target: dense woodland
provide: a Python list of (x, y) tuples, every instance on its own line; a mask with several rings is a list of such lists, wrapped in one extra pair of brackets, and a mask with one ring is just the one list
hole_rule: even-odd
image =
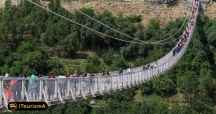
[[(0, 72), (2, 75), (7, 72), (15, 76), (22, 75), (28, 75), (34, 71), (40, 74), (44, 74), (55, 73), (56, 75), (63, 74), (68, 74), (76, 72), (98, 72), (106, 70), (108, 71), (118, 69), (144, 64), (157, 59), (163, 55), (171, 49), (175, 42), (165, 45), (158, 46), (150, 45), (141, 45), (129, 44), (105, 37), (100, 36), (85, 29), (54, 16), (26, 2), (23, 3), (16, 7), (10, 5), (10, 1), (6, 1), (6, 7), (1, 11), (0, 18)], [(64, 104), (51, 107), (46, 111), (36, 112), (38, 111), (28, 112), (16, 112), (13, 114), (216, 114), (216, 72), (215, 68), (216, 50), (216, 20), (210, 20), (201, 14), (199, 17), (196, 29), (191, 43), (185, 55), (172, 70), (163, 75), (140, 86), (106, 95), (95, 98), (88, 98), (88, 100), (77, 102)], [(184, 19), (179, 19), (170, 23), (162, 28), (157, 20), (152, 20), (148, 26), (144, 26), (140, 23), (142, 19), (138, 16), (134, 16), (114, 15), (108, 11), (106, 11), (100, 14), (96, 14), (93, 9), (84, 8), (83, 11), (103, 22), (121, 31), (145, 41), (153, 41), (161, 39), (169, 33), (175, 33), (181, 25)], [(52, 1), (49, 7), (55, 11), (70, 18), (104, 33), (115, 36), (122, 39), (128, 40), (125, 37), (111, 31), (105, 27), (89, 20), (78, 12), (70, 13), (61, 8), (58, 0)], [(180, 35), (177, 33), (174, 39)], [(89, 102), (95, 101), (94, 104)]]

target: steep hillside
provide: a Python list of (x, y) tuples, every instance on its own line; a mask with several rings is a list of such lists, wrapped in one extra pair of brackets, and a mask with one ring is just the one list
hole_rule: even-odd
[(128, 2), (113, 2), (115, 3), (107, 2), (93, 1), (84, 3), (76, 2), (78, 1), (74, 1), (72, 2), (62, 2), (63, 7), (69, 10), (69, 11), (73, 11), (74, 9), (78, 9), (82, 7), (92, 7), (96, 9), (96, 11), (101, 12), (105, 11), (103, 10), (108, 10), (114, 13), (115, 14), (134, 15), (141, 15), (143, 19), (143, 23), (146, 24), (148, 23), (150, 19), (155, 18), (156, 18), (160, 19), (160, 23), (163, 24), (167, 24), (169, 21), (174, 20), (180, 17), (182, 17), (186, 15), (188, 10), (190, 10), (190, 8), (184, 5), (180, 4), (174, 7), (168, 7), (165, 5), (151, 4), (153, 3), (148, 2), (142, 3), (144, 2), (132, 2), (134, 3)]
[[(143, 23), (146, 24), (148, 23), (150, 19), (156, 18), (160, 20), (160, 24), (165, 25), (163, 24), (167, 24), (170, 21), (172, 21), (176, 19), (187, 15), (189, 10), (190, 10), (190, 4), (187, 3), (189, 2), (182, 1), (177, 3), (177, 5), (173, 6), (161, 5), (149, 2), (117, 2), (119, 1), (113, 2), (105, 1), (101, 2), (101, 0), (93, 0), (95, 1), (83, 2), (74, 1), (66, 2), (62, 2), (62, 6), (68, 10), (71, 11), (75, 11), (73, 10), (78, 9), (84, 7), (90, 7), (95, 8), (98, 13), (105, 11), (103, 10), (108, 10), (114, 13), (115, 14), (136, 15), (141, 15), (143, 19)], [(215, 18), (216, 16), (214, 13), (215, 11), (216, 13), (216, 3), (212, 4), (207, 5), (206, 14), (211, 18)]]
[[(188, 2), (182, 1), (177, 3), (177, 5), (173, 6), (169, 6), (162, 4), (158, 4), (151, 2), (144, 2), (140, 1), (132, 2), (125, 2), (117, 1), (113, 2), (101, 0), (93, 0), (86, 2), (75, 0), (61, 0), (61, 3), (64, 8), (72, 12), (76, 9), (78, 9), (84, 7), (91, 7), (95, 9), (99, 13), (103, 12), (104, 10), (108, 10), (112, 12), (117, 15), (117, 14), (132, 15), (140, 15), (142, 16), (144, 25), (148, 24), (149, 20), (155, 18), (159, 19), (160, 23), (160, 24), (164, 25), (168, 23), (168, 22), (187, 15), (188, 14), (188, 10), (190, 10), (190, 6)], [(212, 19), (216, 18), (216, 3), (213, 3), (209, 4), (205, 4), (205, 12), (207, 16), (211, 19)], [(2, 8), (3, 7), (6, 0), (1, 0), (0, 3), (0, 8)], [(16, 4), (16, 0), (12, 0), (12, 4)]]

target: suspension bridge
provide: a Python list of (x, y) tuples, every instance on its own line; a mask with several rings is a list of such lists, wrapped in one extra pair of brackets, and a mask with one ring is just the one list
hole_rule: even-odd
[[(157, 60), (146, 65), (141, 66), (124, 70), (120, 73), (117, 71), (113, 71), (108, 75), (101, 73), (94, 74), (94, 76), (80, 77), (55, 78), (48, 78), (42, 77), (34, 80), (34, 86), (29, 83), (33, 80), (26, 78), (19, 77), (15, 78), (15, 77), (0, 78), (0, 94), (1, 98), (0, 100), (0, 104), (3, 108), (7, 108), (8, 103), (14, 101), (43, 101), (47, 102), (49, 106), (61, 103), (65, 103), (67, 101), (74, 101), (81, 98), (85, 99), (90, 96), (94, 97), (97, 95), (101, 95), (112, 92), (112, 91), (116, 91), (133, 87), (141, 84), (154, 78), (159, 76), (164, 73), (173, 68), (178, 61), (179, 61), (186, 51), (190, 42), (195, 28), (198, 15), (199, 14), (200, 0), (193, 0), (192, 5), (192, 10), (185, 29), (179, 38), (177, 44), (164, 56)], [(30, 0), (25, 0), (30, 3), (46, 10), (51, 13), (75, 24), (79, 24), (48, 9)], [(161, 43), (159, 42), (154, 42), (153, 44)], [(125, 35), (125, 37), (131, 37), (126, 35)], [(81, 26), (85, 28), (87, 26)], [(10, 90), (10, 92), (7, 91)]]

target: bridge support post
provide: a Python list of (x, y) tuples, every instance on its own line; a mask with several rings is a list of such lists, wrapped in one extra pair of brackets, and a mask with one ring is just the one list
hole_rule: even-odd
[(47, 88), (48, 87), (44, 86), (44, 83), (42, 87), (45, 89), (42, 89), (42, 94), (44, 97), (45, 102), (49, 105), (48, 102), (48, 98), (47, 94), (46, 90), (47, 92)]
[[(69, 93), (69, 97), (71, 93), (71, 97), (75, 102), (76, 100), (77, 95), (76, 97), (77, 85), (77, 79), (71, 79), (74, 81), (71, 82), (70, 80)], [(70, 86), (73, 85), (70, 83), (74, 82), (74, 88)], [(73, 89), (72, 90), (72, 88), (73, 88)]]
[(135, 80), (135, 87), (138, 85), (137, 80), (138, 80), (138, 76), (135, 72), (134, 74)]
[(137, 83), (137, 78), (136, 74), (133, 74), (134, 80), (134, 87), (136, 87)]
[(136, 73), (134, 73), (135, 77), (135, 88), (138, 84), (138, 74)]
[(70, 91), (72, 99), (75, 101), (76, 101), (76, 97), (75, 94), (72, 89), (68, 90)]
[(101, 82), (102, 86), (102, 92), (105, 93), (106, 91), (106, 77), (102, 77), (102, 84)]
[(67, 79), (66, 82), (67, 80), (67, 86), (66, 93), (66, 97), (69, 97), (70, 93), (70, 88), (71, 86), (70, 85), (71, 79)]
[(83, 98), (83, 99), (87, 99), (85, 89), (83, 86), (85, 86), (81, 83), (83, 82), (83, 77), (81, 77), (79, 82), (80, 84), (79, 83), (80, 87), (80, 91), (81, 95)]
[(110, 84), (109, 88), (109, 92), (112, 92), (112, 76), (110, 76), (109, 79), (110, 82), (108, 83)]
[(96, 80), (96, 84), (97, 92), (95, 93), (100, 93), (99, 86), (99, 77), (97, 76)]
[(137, 87), (140, 83), (140, 75), (138, 71), (137, 76)]
[(125, 86), (125, 88), (129, 88), (128, 85), (129, 85), (128, 80), (128, 74), (125, 78), (125, 83), (126, 81)]
[(141, 83), (145, 82), (144, 81), (144, 75), (143, 77), (144, 72), (143, 74), (144, 71), (142, 71), (140, 72), (141, 78)]
[(54, 99), (58, 97), (57, 82), (57, 79), (55, 79), (54, 82), (55, 83), (54, 86)]
[(145, 69), (145, 72), (144, 70), (142, 74), (143, 78), (143, 82), (147, 81), (148, 77), (148, 73)]
[(118, 76), (118, 89), (121, 90), (121, 76)]
[(103, 93), (107, 92), (106, 91), (106, 77), (102, 77), (102, 86), (103, 84), (102, 89)]
[[(7, 104), (8, 106), (8, 101), (6, 96), (4, 92), (3, 91), (2, 93), (3, 99), (3, 103), (4, 107), (8, 108), (8, 107)], [(2, 80), (2, 87), (3, 89), (2, 90), (4, 91), (4, 86), (3, 88), (4, 82), (4, 80)]]
[(21, 87), (22, 85), (21, 89), (22, 87), (21, 94), (21, 98), (23, 101), (25, 97), (25, 93), (24, 86), (25, 86), (23, 80), (21, 82)]
[(42, 90), (43, 84), (43, 80), (40, 80), (39, 83), (39, 100), (42, 100)]
[(3, 91), (4, 91), (4, 89), (3, 84), (4, 86), (3, 81), (1, 78), (0, 83), (0, 88), (2, 93), (1, 94), (0, 104), (1, 103), (0, 105), (7, 108), (7, 103), (8, 105), (6, 97)]
[(79, 89), (80, 91), (79, 86), (79, 82), (78, 78), (75, 78), (75, 89), (74, 93), (75, 97), (78, 97), (79, 95)]
[[(95, 81), (95, 78), (90, 78), (90, 86), (91, 84), (90, 89), (90, 95), (91, 93), (92, 97), (95, 97), (95, 93), (94, 88), (95, 90), (95, 84), (97, 83), (94, 83)], [(93, 80), (94, 80), (94, 81), (93, 81)]]
[(61, 88), (57, 87), (57, 93), (58, 99), (62, 102), (60, 103), (64, 103), (61, 93), (60, 89)]
[(145, 72), (144, 70), (142, 74), (143, 78), (143, 82), (146, 82), (148, 78), (148, 71), (145, 70)]
[(151, 70), (152, 69), (148, 70), (148, 80), (152, 79), (151, 78)]
[[(30, 88), (28, 87), (26, 88), (25, 84), (26, 80), (22, 80), (23, 86), (24, 84), (23, 88), (24, 92), (24, 96), (26, 97), (26, 101), (29, 101), (29, 95), (27, 91), (27, 88)], [(27, 83), (27, 85), (28, 85), (28, 84)]]
[(110, 88), (110, 92), (112, 92), (113, 88), (113, 76), (111, 76), (110, 79), (111, 82), (110, 85), (111, 83)]
[(120, 77), (121, 81), (120, 79), (121, 83), (121, 88), (124, 89), (124, 80), (123, 79), (124, 75), (121, 75)]
[(129, 75), (124, 75), (123, 78), (123, 88), (126, 89), (127, 89), (127, 76)]
[(131, 75), (133, 79), (133, 87), (137, 86), (136, 85), (136, 75), (131, 73)]
[(123, 88), (126, 89), (127, 89), (127, 79), (126, 81), (127, 75), (125, 75), (122, 77), (123, 81)]
[(99, 82), (99, 94), (103, 95), (104, 88), (103, 90), (104, 86), (104, 85), (103, 81), (104, 83), (103, 77), (99, 77), (98, 80), (99, 78), (98, 82), (99, 80), (98, 84)]
[(136, 86), (140, 85), (139, 84), (140, 75), (141, 74), (137, 73), (137, 85)]
[(27, 88), (25, 86), (25, 82), (28, 80), (22, 80), (21, 84), (22, 82), (22, 95), (21, 96), (23, 100), (29, 101), (29, 96), (27, 92)]
[(137, 87), (140, 83), (140, 73), (138, 71), (137, 76)]
[(107, 76), (107, 93), (110, 93), (111, 91), (111, 76)]
[(130, 73), (130, 87), (133, 87), (134, 86), (134, 82), (133, 77)]
[(127, 76), (129, 75), (125, 75), (124, 77), (123, 75), (123, 88), (126, 89), (127, 89)]
[(133, 85), (133, 80), (132, 75), (128, 75), (130, 76), (130, 81), (129, 79), (130, 83), (130, 87), (134, 86)]
[(90, 90), (90, 93), (92, 97), (96, 97), (95, 94), (94, 90), (93, 89), (92, 87)]
[(139, 86), (142, 82), (142, 72), (139, 72)]

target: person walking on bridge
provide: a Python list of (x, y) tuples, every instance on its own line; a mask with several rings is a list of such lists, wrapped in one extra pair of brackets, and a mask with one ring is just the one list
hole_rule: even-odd
[(35, 74), (34, 72), (28, 80), (29, 81), (28, 86), (28, 90), (29, 98), (31, 99), (35, 99), (38, 93), (37, 89), (38, 91), (38, 85), (37, 81), (38, 83), (38, 78)]

